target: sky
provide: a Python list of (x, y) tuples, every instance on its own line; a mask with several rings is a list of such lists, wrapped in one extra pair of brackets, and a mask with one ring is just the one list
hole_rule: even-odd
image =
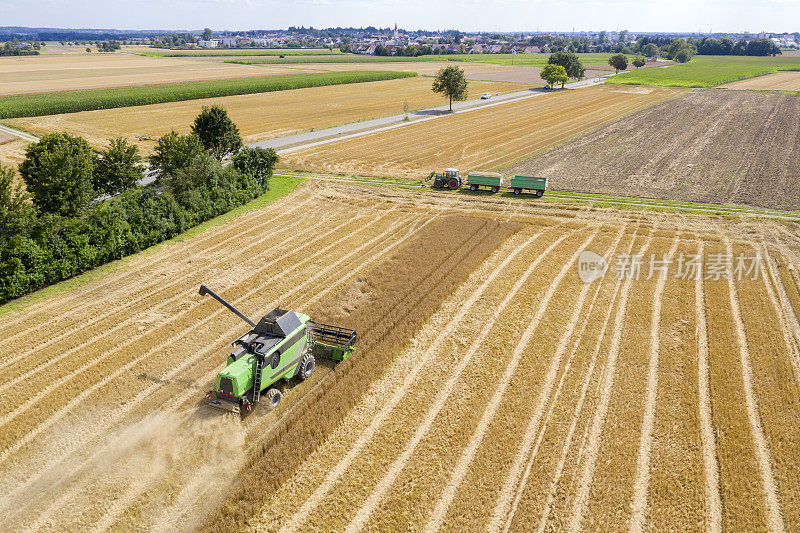
[(365, 26), (388, 27), (397, 23), (400, 28), (438, 30), (455, 28), (464, 31), (590, 31), (627, 29), (633, 32), (800, 32), (800, 0), (675, 0), (671, 1), (633, 0), (481, 0), (381, 0), (375, 1), (353, 0), (90, 0), (0, 0), (0, 26), (75, 28), (158, 29), (200, 29), (208, 26), (215, 30), (277, 29), (293, 26), (312, 26), (317, 28), (343, 26), (361, 27)]

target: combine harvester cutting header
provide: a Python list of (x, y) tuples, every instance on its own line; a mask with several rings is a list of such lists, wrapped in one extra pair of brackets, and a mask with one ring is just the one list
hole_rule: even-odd
[(355, 330), (313, 322), (308, 315), (278, 308), (264, 315), (257, 324), (204, 285), (200, 285), (199, 295), (209, 294), (232, 312), (251, 326), (251, 330), (232, 343), (235, 348), (228, 357), (226, 367), (218, 374), (215, 387), (207, 395), (209, 406), (241, 414), (248, 412), (259, 402), (263, 390), (268, 389), (265, 394), (270, 409), (275, 408), (283, 398), (280, 390), (272, 386), (282, 380), (287, 381), (296, 376), (302, 380), (309, 378), (315, 369), (316, 358), (327, 358), (337, 362), (344, 360), (354, 351), (356, 336)]
[[(521, 176), (517, 175), (511, 178), (509, 185), (505, 186), (502, 174), (489, 172), (469, 172), (466, 185), (472, 191), (477, 191), (481, 187), (489, 188), (493, 194), (503, 190), (513, 192), (516, 196), (525, 191), (531, 191), (538, 198), (542, 197), (548, 185), (548, 178), (544, 177)], [(433, 180), (432, 188), (447, 188), (453, 190), (462, 188), (462, 178), (458, 169), (448, 168), (442, 173), (433, 172), (423, 181), (427, 182)]]

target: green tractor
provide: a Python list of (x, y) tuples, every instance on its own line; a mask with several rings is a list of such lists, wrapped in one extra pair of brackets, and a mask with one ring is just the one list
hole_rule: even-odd
[(433, 188), (448, 188), (452, 190), (455, 190), (460, 188), (462, 184), (462, 179), (458, 169), (452, 168), (447, 168), (443, 173), (431, 172), (424, 181), (427, 182), (433, 179)]
[(257, 324), (204, 285), (200, 285), (199, 295), (209, 294), (253, 328), (232, 343), (235, 348), (228, 356), (226, 366), (218, 375), (215, 386), (206, 396), (209, 406), (240, 414), (249, 413), (264, 393), (270, 409), (276, 408), (282, 398), (282, 392), (274, 386), (282, 380), (287, 381), (295, 377), (304, 380), (310, 377), (314, 371), (317, 358), (327, 358), (337, 362), (346, 359), (355, 349), (356, 334), (355, 330), (313, 322), (307, 315), (277, 308), (264, 315)]

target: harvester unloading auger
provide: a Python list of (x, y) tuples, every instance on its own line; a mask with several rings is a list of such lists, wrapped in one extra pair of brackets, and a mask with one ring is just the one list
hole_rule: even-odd
[(357, 333), (351, 329), (313, 322), (307, 315), (277, 308), (264, 315), (257, 324), (203, 284), (199, 291), (200, 296), (209, 294), (232, 312), (251, 326), (251, 330), (232, 343), (235, 348), (228, 357), (226, 367), (218, 374), (215, 387), (206, 395), (210, 406), (237, 413), (249, 412), (255, 404), (260, 402), (262, 391), (268, 389), (265, 394), (270, 409), (276, 407), (282, 399), (281, 391), (273, 386), (281, 380), (288, 380), (294, 377), (304, 380), (311, 376), (315, 368), (317, 358), (328, 358), (338, 362), (344, 360), (353, 352)]

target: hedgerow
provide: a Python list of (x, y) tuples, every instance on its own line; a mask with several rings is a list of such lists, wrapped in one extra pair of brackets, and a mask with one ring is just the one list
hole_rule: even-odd
[(117, 108), (207, 98), (287, 90), (312, 87), (387, 80), (417, 76), (412, 72), (374, 71), (352, 71), (241, 78), (172, 83), (141, 86), (12, 95), (0, 98), (0, 119), (40, 116), (94, 110)]
[(22, 231), (9, 232), (0, 227), (0, 303), (15, 298), (109, 262), (129, 255), (173, 237), (187, 229), (238, 207), (261, 195), (266, 188), (255, 178), (206, 157), (200, 159), (192, 166), (177, 172), (175, 177), (162, 186), (151, 185), (130, 190), (88, 208), (81, 216), (69, 217), (47, 214), (29, 218)]

